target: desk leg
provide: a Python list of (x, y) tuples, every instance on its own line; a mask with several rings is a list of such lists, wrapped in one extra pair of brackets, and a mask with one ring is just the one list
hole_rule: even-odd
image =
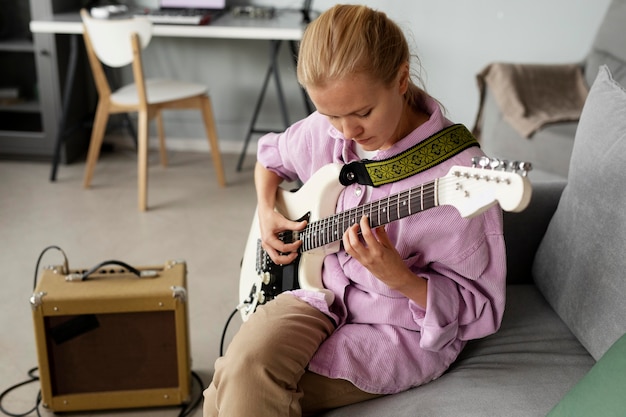
[(282, 42), (281, 40), (272, 40), (270, 43), (270, 60), (262, 88), (256, 104), (248, 132), (244, 142), (244, 145), (239, 158), (236, 170), (241, 171), (251, 136), (256, 133), (268, 133), (271, 131), (256, 129), (256, 124), (270, 79), (273, 74), (276, 87), (282, 116), (286, 129), (289, 125), (289, 116), (280, 78), (278, 56)]
[(276, 45), (272, 49), (271, 55), (275, 58), (270, 62), (273, 68), (274, 79), (282, 115), (285, 128), (289, 127), (290, 121), (281, 80), (279, 70), (278, 54), (282, 41), (272, 41), (272, 43)]
[(62, 100), (62, 111), (61, 118), (59, 123), (53, 156), (52, 167), (50, 177), (50, 181), (53, 182), (56, 180), (57, 171), (60, 157), (61, 148), (64, 138), (70, 101), (72, 94), (77, 63), (78, 47), (78, 35), (72, 34), (70, 37), (70, 52), (68, 62), (68, 66)]
[[(312, 114), (314, 110), (310, 101), (307, 93), (305, 89), (301, 86), (301, 90), (303, 97), (304, 104), (307, 114)], [(293, 41), (289, 41), (290, 48), (294, 62), (294, 66), (297, 70), (297, 61), (299, 53), (298, 49), (297, 42), (292, 40)]]

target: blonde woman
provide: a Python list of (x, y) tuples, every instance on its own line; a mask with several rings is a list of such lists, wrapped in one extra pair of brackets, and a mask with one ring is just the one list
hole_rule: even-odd
[[(366, 215), (349, 227), (342, 236), (340, 250), (324, 258), (321, 276), (326, 292), (299, 289), (283, 293), (258, 309), (242, 326), (223, 356), (216, 361), (214, 379), (205, 393), (204, 416), (303, 416), (397, 392), (429, 382), (443, 374), (469, 340), (495, 333), (500, 324), (505, 304), (505, 252), (500, 208), (495, 207), (471, 219), (463, 219), (452, 206), (439, 206), (373, 229)], [(279, 183), (298, 179), (305, 183), (322, 167), (330, 163), (348, 164), (362, 159), (383, 160), (399, 155), (452, 125), (437, 102), (412, 81), (409, 46), (400, 28), (383, 13), (358, 5), (336, 5), (311, 23), (302, 38), (297, 74), (318, 110), (279, 134), (269, 134), (260, 139), (255, 177), (262, 246), (277, 266), (294, 262), (301, 242), (285, 243), (276, 236), (283, 230), (301, 230), (307, 223), (285, 218), (274, 209)], [(341, 190), (335, 210), (341, 212), (444, 176), (452, 165), (468, 165), (472, 157), (483, 155), (478, 147), (468, 147), (435, 166), (412, 176), (375, 187), (353, 183)]]

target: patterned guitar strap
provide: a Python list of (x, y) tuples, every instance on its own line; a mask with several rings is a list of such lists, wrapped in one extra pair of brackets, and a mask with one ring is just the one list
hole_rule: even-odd
[(466, 149), (475, 146), (481, 146), (469, 130), (461, 124), (455, 124), (436, 133), (418, 144), (399, 154), (384, 160), (374, 161), (365, 159), (347, 164), (341, 169), (339, 181), (342, 185), (346, 186), (356, 183), (376, 187), (404, 179), (428, 169), (448, 159)]

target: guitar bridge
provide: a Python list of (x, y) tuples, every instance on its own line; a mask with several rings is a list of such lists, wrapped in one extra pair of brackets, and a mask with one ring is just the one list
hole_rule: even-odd
[(270, 264), (274, 264), (273, 263), (267, 252), (263, 249), (260, 238), (257, 241), (256, 268), (256, 271), (259, 275), (269, 271), (270, 267)]
[[(299, 257), (292, 264), (286, 265), (278, 265), (273, 262), (268, 254), (262, 246), (261, 239), (258, 239), (256, 250), (256, 271), (258, 278), (257, 282), (251, 291), (249, 298), (254, 300), (247, 300), (256, 307), (256, 304), (261, 305), (274, 298), (279, 294), (285, 291), (299, 288), (297, 277), (297, 269)], [(278, 237), (285, 241), (294, 235), (292, 232), (285, 232)]]

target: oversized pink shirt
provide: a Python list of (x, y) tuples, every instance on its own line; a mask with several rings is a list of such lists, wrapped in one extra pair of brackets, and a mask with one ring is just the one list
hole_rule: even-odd
[[(456, 358), (467, 340), (484, 337), (499, 329), (505, 304), (505, 284), (506, 266), (501, 211), (497, 206), (472, 219), (463, 219), (453, 206), (439, 206), (386, 225), (387, 233), (407, 265), (415, 274), (428, 279), (427, 309), (421, 307), (400, 293), (389, 288), (343, 250), (325, 257), (322, 275), (324, 286), (336, 295), (330, 311), (321, 294), (302, 290), (293, 291), (296, 295), (333, 317), (338, 325), (336, 330), (320, 347), (310, 362), (309, 370), (333, 378), (347, 379), (363, 390), (372, 393), (391, 394), (425, 383), (440, 376)], [(331, 125), (326, 117), (316, 112), (280, 134), (268, 134), (259, 140), (258, 162), (287, 180), (301, 179), (304, 183), (321, 167), (330, 163), (348, 163), (359, 159), (354, 150), (354, 142), (346, 139)], [(373, 201), (446, 175), (452, 165), (469, 165), (472, 157), (483, 154), (479, 147), (473, 147), (426, 171), (403, 180), (371, 189), (368, 199)], [(431, 99), (428, 103), (430, 119), (390, 148), (379, 152), (376, 159), (385, 159), (404, 151), (452, 123), (443, 116), (437, 103)], [(366, 203), (362, 185), (356, 184), (344, 188), (337, 202), (336, 213)]]

